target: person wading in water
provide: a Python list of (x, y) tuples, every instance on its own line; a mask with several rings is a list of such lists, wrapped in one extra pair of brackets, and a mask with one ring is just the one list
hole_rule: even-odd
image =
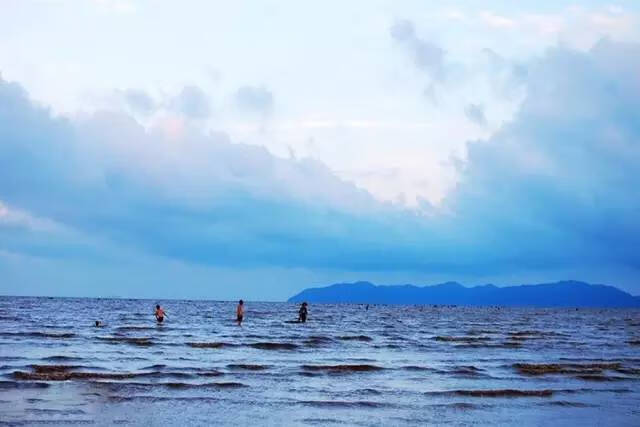
[(303, 302), (299, 310), (299, 317), (298, 321), (302, 323), (305, 323), (307, 318), (308, 313), (308, 309), (307, 306), (308, 306), (307, 302)]
[(244, 304), (243, 300), (240, 300), (237, 307), (237, 322), (238, 326), (241, 326), (242, 324), (243, 319), (244, 315)]
[(160, 306), (161, 305), (156, 305), (156, 308), (154, 314), (158, 323), (162, 323), (164, 321), (164, 317), (166, 317), (166, 313), (164, 311)]

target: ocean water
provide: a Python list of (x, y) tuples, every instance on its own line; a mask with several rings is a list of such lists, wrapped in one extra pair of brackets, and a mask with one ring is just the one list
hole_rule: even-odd
[[(244, 326), (238, 327), (234, 322), (235, 302), (159, 301), (169, 314), (163, 325), (157, 325), (152, 314), (156, 301), (141, 300), (35, 298), (0, 297), (0, 423), (14, 425), (81, 423), (101, 425), (381, 425), (585, 425), (640, 426), (640, 310), (433, 307), (429, 306), (403, 306), (311, 305), (307, 324), (292, 323), (297, 316), (297, 304), (247, 302)], [(95, 319), (105, 323), (105, 327), (93, 327)]]

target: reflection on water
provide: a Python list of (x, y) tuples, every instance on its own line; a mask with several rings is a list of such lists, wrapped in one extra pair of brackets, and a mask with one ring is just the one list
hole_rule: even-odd
[[(169, 314), (163, 325), (156, 325), (152, 314), (156, 301), (1, 297), (0, 306), (0, 422), (14, 424), (87, 422), (102, 425), (117, 423), (197, 425), (219, 424), (296, 425), (423, 425), (427, 423), (520, 425), (563, 424), (637, 425), (640, 418), (640, 310), (482, 308), (406, 306), (321, 305), (310, 306), (308, 323), (296, 324), (297, 305), (281, 303), (248, 303), (243, 327), (235, 325), (235, 303), (192, 301), (159, 301)], [(96, 319), (105, 325), (95, 328)]]

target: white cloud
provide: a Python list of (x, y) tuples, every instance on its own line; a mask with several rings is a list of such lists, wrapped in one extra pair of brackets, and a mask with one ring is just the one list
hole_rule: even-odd
[(23, 228), (30, 231), (45, 232), (60, 232), (64, 230), (63, 226), (55, 222), (45, 218), (40, 218), (33, 215), (26, 211), (10, 207), (6, 204), (0, 201), (0, 227)]
[(499, 15), (490, 11), (484, 11), (479, 13), (480, 19), (487, 25), (493, 28), (500, 29), (512, 29), (516, 28), (517, 24), (514, 20), (504, 16)]
[(477, 124), (481, 126), (487, 126), (487, 121), (485, 115), (484, 108), (482, 105), (474, 104), (470, 104), (465, 107), (464, 112), (468, 119)]

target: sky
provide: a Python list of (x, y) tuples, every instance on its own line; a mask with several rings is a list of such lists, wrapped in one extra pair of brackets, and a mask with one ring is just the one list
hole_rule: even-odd
[(431, 284), (452, 280), (468, 285), (540, 283), (568, 279), (610, 284), (639, 296), (640, 289), (640, 2), (615, 1), (327, 1), (0, 0), (0, 294), (16, 295), (283, 300), (307, 287), (362, 279), (384, 284)]

